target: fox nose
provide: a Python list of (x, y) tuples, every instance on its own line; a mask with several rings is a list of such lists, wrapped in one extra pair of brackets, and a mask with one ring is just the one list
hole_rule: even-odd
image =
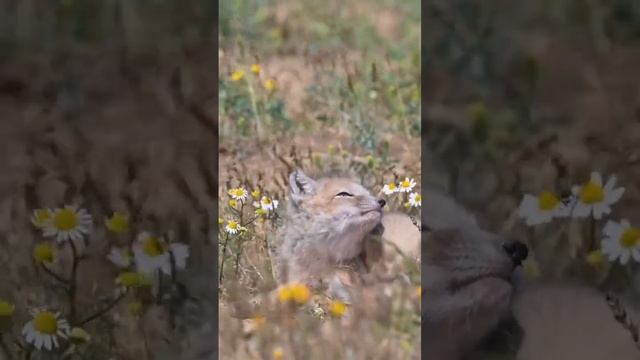
[(502, 245), (504, 249), (509, 256), (513, 262), (515, 266), (519, 265), (527, 258), (528, 254), (528, 247), (523, 243), (519, 241), (509, 241)]
[(386, 203), (387, 202), (383, 199), (379, 199), (378, 202), (378, 204), (381, 206), (379, 207), (384, 207)]

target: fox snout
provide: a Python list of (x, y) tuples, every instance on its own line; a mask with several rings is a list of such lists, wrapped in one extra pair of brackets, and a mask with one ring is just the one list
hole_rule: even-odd
[(380, 207), (382, 208), (386, 205), (386, 201), (383, 199), (378, 199), (377, 201)]
[(514, 265), (515, 266), (519, 266), (528, 256), (528, 247), (523, 243), (519, 241), (511, 241), (503, 243), (503, 248), (511, 259)]

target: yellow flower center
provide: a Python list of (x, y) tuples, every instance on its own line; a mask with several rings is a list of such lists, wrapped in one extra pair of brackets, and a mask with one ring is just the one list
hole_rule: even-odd
[(309, 299), (311, 294), (310, 291), (305, 285), (301, 284), (296, 284), (291, 287), (291, 296), (294, 301), (299, 304), (303, 304), (307, 302)]
[(78, 216), (74, 210), (65, 208), (58, 211), (54, 216), (53, 223), (56, 229), (63, 231), (68, 231), (72, 230), (76, 228), (79, 222)]
[(589, 181), (589, 182), (585, 184), (582, 188), (580, 192), (580, 197), (581, 201), (587, 204), (591, 204), (595, 203), (600, 202), (604, 199), (604, 193), (603, 188), (599, 185), (593, 182)]
[(555, 193), (547, 191), (541, 193), (538, 197), (538, 205), (539, 209), (546, 211), (552, 210), (553, 209), (557, 207), (557, 206), (560, 202), (559, 198), (557, 197)]
[(229, 201), (229, 206), (233, 208), (237, 207), (237, 201), (233, 199), (232, 199), (230, 200)]
[(117, 277), (116, 282), (122, 286), (131, 287), (140, 287), (147, 286), (151, 285), (150, 279), (145, 275), (141, 273), (133, 272), (123, 272)]
[(290, 287), (288, 286), (283, 286), (285, 287), (281, 287), (278, 292), (278, 298), (281, 303), (284, 303), (288, 301), (292, 298), (292, 292)]
[(222, 218), (218, 218), (218, 224), (220, 225), (224, 223), (224, 220)]
[(53, 248), (48, 244), (39, 244), (35, 247), (33, 255), (36, 262), (41, 263), (48, 263), (53, 261), (54, 253)]
[(637, 246), (640, 241), (640, 228), (630, 227), (624, 231), (619, 240), (620, 244), (623, 248), (629, 249)]
[(261, 208), (257, 208), (259, 209), (256, 209), (255, 214), (259, 216), (264, 216), (268, 214), (267, 210)]
[(414, 197), (414, 202), (419, 203), (421, 202), (421, 196), (422, 195), (418, 194)]
[(263, 197), (262, 200), (262, 204), (265, 206), (270, 206), (272, 204), (272, 200), (266, 197)]
[(165, 245), (161, 242), (159, 238), (154, 236), (148, 236), (144, 241), (143, 245), (143, 249), (146, 254), (152, 257), (160, 256), (160, 255), (164, 254), (165, 250)]
[(281, 360), (283, 357), (283, 350), (279, 348), (278, 348), (273, 351), (273, 356), (274, 360)]
[(421, 286), (417, 286), (416, 289), (416, 296), (419, 298), (421, 298), (422, 292)]
[(272, 79), (270, 79), (265, 82), (264, 86), (266, 90), (271, 91), (275, 89), (276, 85), (276, 81)]
[(50, 335), (55, 334), (58, 328), (57, 319), (54, 313), (48, 311), (44, 311), (39, 313), (34, 317), (33, 323), (34, 329), (43, 334), (48, 334)]
[(5, 301), (0, 301), (0, 317), (8, 317), (12, 315), (14, 311), (15, 306)]
[(395, 190), (396, 188), (396, 184), (393, 182), (392, 182), (387, 185), (389, 190)]
[(236, 230), (240, 229), (239, 228), (239, 223), (234, 220), (229, 220), (228, 225), (229, 229)]
[(340, 301), (335, 301), (331, 303), (329, 310), (332, 316), (339, 317), (343, 316), (347, 309), (347, 305), (344, 303)]
[(134, 315), (138, 315), (141, 313), (143, 306), (142, 302), (140, 301), (133, 301), (128, 304), (128, 310), (130, 314)]
[(604, 256), (601, 250), (595, 250), (593, 251), (592, 251), (588, 254), (586, 259), (587, 263), (593, 266), (597, 266), (601, 265), (604, 261)]
[(251, 72), (255, 74), (259, 74), (261, 70), (261, 66), (258, 64), (253, 64), (251, 67)]
[(123, 214), (116, 212), (112, 216), (108, 221), (106, 227), (111, 231), (117, 233), (121, 233), (127, 231), (129, 226), (129, 220), (127, 216)]
[(410, 187), (411, 184), (409, 180), (407, 179), (406, 178), (403, 182), (402, 180), (401, 187), (406, 188)]
[(261, 194), (260, 190), (253, 190), (251, 194), (254, 199), (258, 199), (259, 198)]

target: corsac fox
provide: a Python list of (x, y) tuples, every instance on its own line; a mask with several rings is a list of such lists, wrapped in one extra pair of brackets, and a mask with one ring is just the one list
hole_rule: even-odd
[(277, 276), (280, 282), (302, 282), (314, 288), (327, 286), (330, 293), (345, 300), (349, 297), (339, 278), (334, 276), (337, 269), (346, 268), (362, 275), (382, 259), (382, 243), (376, 240), (383, 232), (382, 218), (385, 201), (372, 195), (362, 186), (348, 179), (342, 178), (322, 178), (315, 181), (300, 170), (295, 170), (290, 176), (290, 190), (286, 221), (283, 231), (283, 241), (279, 250), (279, 264)]

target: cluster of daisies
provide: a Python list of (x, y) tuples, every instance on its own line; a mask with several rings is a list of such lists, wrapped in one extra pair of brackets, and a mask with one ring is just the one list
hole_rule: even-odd
[[(190, 250), (187, 245), (179, 243), (170, 243), (163, 238), (147, 232), (141, 232), (130, 248), (112, 248), (107, 258), (122, 270), (116, 281), (121, 290), (141, 286), (152, 285), (155, 275), (165, 274), (170, 275), (174, 269), (185, 269)], [(56, 209), (36, 209), (31, 218), (32, 225), (41, 230), (44, 237), (53, 238), (60, 245), (68, 243), (74, 250), (75, 262), (79, 256), (76, 249), (90, 232), (93, 225), (93, 218), (87, 211), (76, 206), (69, 205)], [(32, 310), (32, 319), (23, 326), (22, 334), (27, 343), (39, 350), (43, 349), (50, 350), (60, 347), (60, 339), (88, 340), (90, 336), (80, 327), (72, 327), (68, 321), (62, 317), (61, 313), (45, 308)], [(56, 247), (51, 242), (41, 242), (34, 247), (33, 256), (35, 262), (60, 280), (68, 283), (72, 281), (54, 273), (48, 266), (56, 262)], [(121, 234), (129, 231), (129, 217), (116, 211), (111, 217), (105, 219), (105, 227), (111, 232)], [(0, 316), (12, 316), (13, 306), (0, 301)], [(133, 301), (134, 306), (139, 302)]]
[[(564, 196), (560, 196), (553, 192), (545, 191), (537, 195), (525, 195), (518, 209), (518, 214), (524, 219), (529, 227), (550, 222), (556, 218), (587, 218), (592, 216), (596, 221), (611, 213), (611, 206), (620, 200), (625, 191), (624, 187), (616, 187), (616, 176), (610, 176), (605, 183), (600, 173), (593, 171), (588, 182), (573, 187), (571, 193)], [(600, 254), (608, 257), (611, 262), (619, 259), (621, 264), (626, 264), (631, 258), (640, 263), (640, 229), (633, 226), (625, 219), (619, 222), (608, 220), (603, 229), (603, 238), (601, 242), (601, 249), (590, 255), (591, 258), (596, 257)]]
[[(231, 73), (230, 79), (234, 82), (239, 82), (245, 78), (245, 71), (242, 69), (237, 69)], [(263, 87), (268, 91), (272, 91), (276, 89), (277, 84), (275, 78), (267, 78), (263, 83)], [(256, 77), (260, 77), (262, 70), (262, 66), (259, 64), (253, 64), (250, 68), (250, 72)]]
[(412, 178), (405, 177), (405, 179), (397, 183), (393, 181), (384, 185), (382, 191), (385, 195), (402, 194), (408, 194), (408, 201), (404, 204), (406, 208), (407, 207), (421, 207), (421, 194), (417, 192), (412, 192), (416, 185), (416, 181)]
[[(263, 195), (261, 191), (257, 189), (252, 191), (250, 195), (246, 189), (242, 187), (229, 189), (228, 193), (230, 197), (229, 204), (232, 210), (240, 212), (243, 211), (244, 206), (249, 202), (249, 196), (253, 199), (252, 204), (254, 210), (255, 218), (264, 219), (274, 214), (280, 202), (268, 196)], [(247, 229), (239, 222), (233, 219), (228, 220), (218, 219), (218, 224), (223, 225), (226, 232), (233, 235), (246, 231)]]

